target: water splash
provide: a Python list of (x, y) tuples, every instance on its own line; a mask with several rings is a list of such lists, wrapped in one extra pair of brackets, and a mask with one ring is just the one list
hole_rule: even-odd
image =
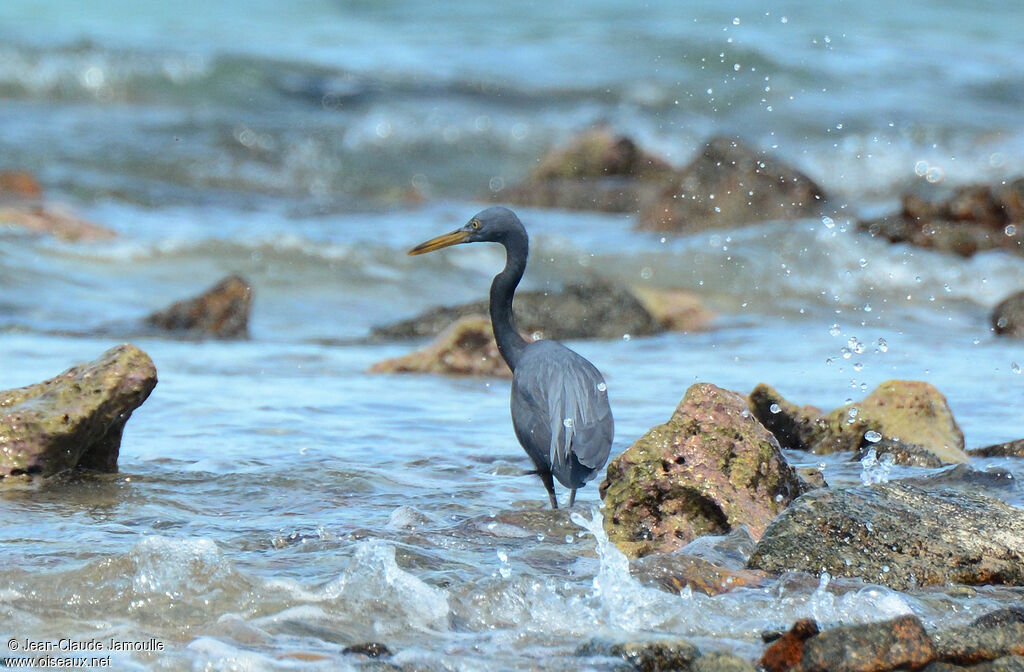
[(880, 459), (873, 448), (868, 450), (866, 454), (860, 461), (862, 467), (861, 478), (862, 484), (869, 485), (888, 482), (890, 474), (895, 465), (894, 456), (890, 453), (884, 453)]

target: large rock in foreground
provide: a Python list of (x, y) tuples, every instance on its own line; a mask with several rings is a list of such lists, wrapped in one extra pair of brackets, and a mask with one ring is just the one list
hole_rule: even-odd
[(927, 466), (928, 461), (921, 461), (922, 453), (933, 455), (943, 463), (963, 463), (969, 461), (964, 449), (964, 437), (944, 396), (931, 384), (921, 381), (891, 380), (881, 384), (860, 402), (844, 405), (826, 414), (811, 406), (798, 407), (782, 398), (775, 390), (764, 384), (758, 385), (750, 394), (750, 407), (755, 416), (775, 435), (783, 447), (798, 450), (810, 450), (820, 455), (840, 451), (855, 451), (876, 446), (878, 452), (893, 452), (897, 460)]
[(123, 429), (133, 411), (145, 401), (157, 382), (155, 366), (147, 354), (134, 346), (126, 344), (108, 350), (94, 362), (74, 367), (51, 379), (26, 387), (0, 392), (0, 482), (23, 481), (35, 476), (49, 476), (75, 467), (115, 473)]
[(876, 219), (858, 222), (858, 228), (896, 243), (901, 242), (966, 256), (988, 249), (1003, 248), (1021, 252), (1024, 241), (1024, 177), (993, 187), (982, 184), (967, 185), (954, 189), (940, 185), (923, 182), (902, 197), (902, 207), (899, 212)]
[(835, 576), (856, 577), (903, 591), (915, 585), (942, 585), (951, 583), (1024, 585), (1024, 512), (996, 499), (969, 493), (930, 492), (898, 482), (842, 489), (821, 489), (808, 493), (791, 504), (766, 530), (748, 564), (750, 568), (779, 572), (795, 570), (817, 573), (826, 571)]
[(481, 315), (471, 315), (459, 320), (444, 332), (432, 343), (421, 349), (403, 356), (377, 362), (369, 368), (370, 373), (428, 373), (463, 376), (511, 377), (511, 372), (498, 350), (489, 319)]
[(709, 141), (695, 159), (680, 172), (670, 187), (666, 189), (652, 206), (642, 210), (635, 227), (647, 231), (686, 233), (780, 219), (796, 219), (816, 216), (821, 213), (825, 198), (823, 190), (805, 174), (762, 152), (753, 149), (735, 138), (717, 137)]
[(991, 317), (992, 328), (997, 335), (1018, 338), (1024, 338), (1024, 290), (1011, 295), (999, 303), (993, 310)]
[(629, 137), (614, 134), (607, 129), (600, 127), (583, 132), (571, 140), (565, 147), (557, 148), (547, 153), (521, 184), (497, 192), (493, 197), (504, 202), (529, 206), (612, 212), (634, 212), (645, 202), (653, 198), (673, 176), (673, 169), (665, 161), (643, 150)]
[[(587, 283), (574, 283), (557, 292), (539, 291), (517, 292), (513, 306), (516, 326), (521, 332), (558, 340), (598, 338), (621, 338), (625, 334), (636, 336), (650, 335), (664, 331), (665, 327), (626, 289), (618, 285), (598, 281)], [(486, 299), (456, 306), (434, 308), (410, 319), (373, 329), (371, 335), (375, 338), (393, 339), (418, 338), (437, 335), (459, 319), (472, 315), (488, 315), (488, 305)]]
[(775, 516), (808, 488), (782, 456), (777, 440), (750, 414), (745, 397), (706, 383), (692, 385), (667, 423), (653, 428), (609, 464), (600, 492), (606, 506), (604, 525), (610, 539), (629, 556), (676, 550), (700, 535), (725, 533), (743, 524), (757, 540)]
[(225, 339), (248, 339), (248, 324), (252, 298), (251, 284), (245, 279), (235, 274), (225, 278), (197, 297), (176, 302), (167, 308), (151, 314), (145, 318), (145, 323), (152, 327), (171, 332), (210, 336)]

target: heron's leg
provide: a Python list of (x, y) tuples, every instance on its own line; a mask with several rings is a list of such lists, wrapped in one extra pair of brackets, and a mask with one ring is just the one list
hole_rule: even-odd
[(576, 494), (576, 490), (574, 487), (570, 492), (568, 507), (572, 508), (574, 504)]
[(558, 503), (554, 488), (552, 474), (548, 471), (542, 471), (538, 470), (538, 473), (547, 491), (552, 508), (553, 509), (558, 509)]

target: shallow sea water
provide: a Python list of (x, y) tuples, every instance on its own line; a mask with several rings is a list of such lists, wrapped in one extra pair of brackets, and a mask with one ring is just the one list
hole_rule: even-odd
[[(502, 262), (500, 251), (477, 245), (409, 259), (408, 247), (459, 225), (523, 174), (547, 147), (600, 120), (682, 166), (713, 133), (736, 133), (806, 170), (834, 196), (834, 217), (664, 238), (631, 231), (633, 216), (520, 209), (534, 245), (524, 288), (553, 288), (591, 274), (631, 283), (693, 290), (719, 317), (709, 332), (569, 343), (605, 372), (616, 421), (615, 455), (671, 413), (689, 385), (702, 380), (744, 393), (767, 381), (793, 402), (831, 409), (894, 377), (929, 381), (945, 393), (971, 448), (1024, 437), (1024, 348), (991, 335), (987, 315), (999, 300), (1024, 286), (1024, 259), (1001, 252), (962, 258), (883, 243), (855, 232), (850, 218), (897, 207), (900, 192), (926, 182), (998, 181), (1024, 171), (1018, 7), (952, 2), (802, 3), (626, 6), (610, 0), (516, 5), (327, 2), (108, 3), (87, 10), (67, 0), (8, 0), (0, 5), (0, 166), (37, 173), (49, 198), (119, 233), (113, 242), (63, 243), (0, 228), (0, 389), (38, 382), (128, 339), (152, 355), (161, 382), (126, 426), (118, 473), (0, 491), (0, 630), (19, 640), (159, 641), (162, 651), (111, 652), (113, 668), (132, 670), (228, 670), (367, 669), (367, 661), (340, 652), (355, 642), (384, 641), (399, 665), (432, 670), (606, 670), (614, 660), (576, 656), (577, 646), (594, 638), (689, 638), (702, 648), (758, 656), (761, 633), (810, 615), (826, 626), (914, 612), (930, 627), (958, 624), (1024, 595), (1001, 587), (897, 592), (848, 580), (798, 574), (719, 596), (672, 594), (640, 583), (601, 534), (597, 481), (582, 490), (575, 510), (553, 512), (510, 428), (507, 381), (366, 374), (369, 365), (420, 344), (368, 342), (370, 327), (413, 315), (426, 307), (481, 298)], [(139, 317), (207, 287), (228, 273), (243, 273), (255, 288), (250, 341), (181, 341), (137, 334)], [(971, 465), (993, 475), (975, 489), (1024, 507), (1020, 460), (990, 458)], [(864, 468), (856, 462), (790, 453), (791, 462), (820, 467), (833, 485), (860, 483)], [(924, 470), (895, 468), (889, 477), (920, 476)]]

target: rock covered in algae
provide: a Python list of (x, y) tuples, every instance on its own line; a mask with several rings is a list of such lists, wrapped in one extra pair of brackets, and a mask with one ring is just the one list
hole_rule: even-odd
[(511, 377), (511, 372), (499, 352), (489, 319), (481, 315), (470, 315), (457, 321), (427, 346), (403, 356), (375, 363), (368, 370), (372, 373), (430, 373), (463, 376)]
[(145, 401), (157, 382), (156, 371), (152, 361), (146, 353), (134, 346), (126, 344), (109, 349), (93, 362), (73, 367), (51, 379), (24, 387), (0, 392), (0, 477), (3, 481), (26, 480), (33, 476), (49, 476), (75, 467), (116, 473), (123, 428), (133, 411)]
[(902, 591), (913, 586), (942, 585), (951, 583), (1024, 585), (1024, 512), (997, 499), (967, 492), (929, 491), (900, 482), (837, 489), (818, 489), (797, 499), (768, 527), (747, 564), (751, 568), (777, 572), (794, 570), (858, 578)]
[(771, 387), (760, 383), (750, 394), (750, 410), (776, 437), (783, 447), (825, 454), (869, 448), (877, 442), (887, 452), (892, 452), (904, 463), (935, 467), (939, 464), (920, 453), (929, 453), (943, 463), (963, 463), (969, 461), (964, 446), (964, 437), (943, 394), (931, 384), (923, 381), (889, 380), (880, 385), (861, 401), (845, 405), (825, 414), (810, 406), (799, 407), (787, 401)]
[(757, 540), (774, 517), (794, 499), (809, 488), (785, 460), (775, 438), (751, 415), (744, 396), (706, 383), (692, 385), (667, 423), (654, 427), (610, 463), (600, 490), (606, 509), (604, 524), (610, 539), (628, 555), (637, 556), (678, 549), (696, 537), (708, 534), (724, 534), (743, 524)]
[(764, 152), (754, 150), (736, 138), (717, 137), (711, 139), (696, 157), (681, 171), (653, 204), (640, 213), (636, 225), (639, 230), (678, 233), (685, 233), (781, 219), (795, 219), (815, 216), (821, 212), (825, 199), (824, 191), (805, 174)]
[(145, 318), (145, 324), (166, 331), (210, 336), (226, 339), (248, 339), (248, 324), (252, 299), (251, 285), (246, 279), (236, 275), (225, 278), (198, 296), (176, 302), (167, 308), (153, 313)]

